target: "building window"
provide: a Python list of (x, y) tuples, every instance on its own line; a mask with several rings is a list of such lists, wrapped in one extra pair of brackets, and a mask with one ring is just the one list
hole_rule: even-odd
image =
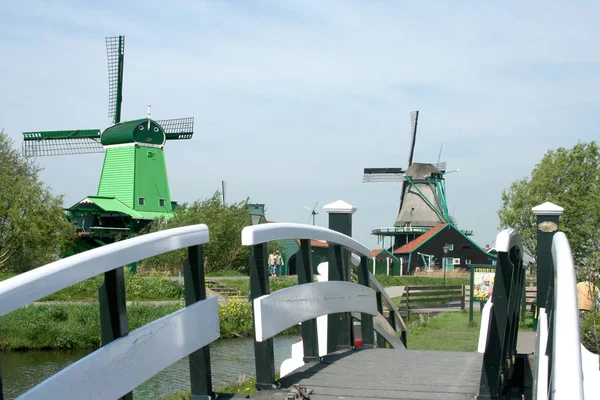
[(415, 213), (415, 209), (413, 208), (411, 208), (411, 215), (414, 215)]
[(497, 260), (492, 260), (492, 265), (496, 265), (497, 264)]
[(453, 244), (447, 244), (448, 248), (448, 251), (453, 251), (454, 249)]
[(165, 200), (166, 199), (163, 198), (159, 199), (159, 207), (165, 207)]
[(143, 197), (139, 197), (138, 200), (138, 205), (140, 206), (144, 206), (145, 202), (144, 198)]
[(465, 259), (465, 264), (470, 265), (471, 264), (471, 260), (469, 259)]

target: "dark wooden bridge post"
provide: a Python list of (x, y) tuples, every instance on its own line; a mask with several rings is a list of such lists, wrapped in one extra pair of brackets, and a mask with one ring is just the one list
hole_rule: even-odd
[[(126, 304), (124, 270), (123, 266), (118, 268), (104, 273), (104, 282), (99, 289), (99, 298), (102, 347), (115, 340), (128, 334), (128, 320)], [(123, 400), (133, 400), (132, 391), (121, 398)]]
[(491, 310), (487, 343), (483, 358), (483, 365), (480, 382), (480, 390), (478, 399), (496, 399), (507, 385), (514, 369), (519, 319), (519, 309), (523, 287), (522, 282), (524, 274), (522, 255), (518, 246), (513, 246), (508, 252), (498, 251), (498, 263), (496, 270), (492, 300), (493, 306)]
[[(268, 269), (267, 247), (265, 243), (253, 245), (250, 263), (250, 299), (253, 305), (254, 299), (270, 293)], [(276, 388), (275, 370), (273, 338), (258, 343), (254, 337), (255, 362), (256, 376), (256, 388), (260, 390)], [(256, 320), (253, 310), (253, 329), (255, 329)]]
[[(371, 315), (363, 313), (361, 316), (361, 332), (363, 344), (363, 347), (374, 347), (374, 335), (373, 318)], [(358, 270), (358, 283), (364, 286), (369, 287), (369, 280), (368, 259), (366, 256), (362, 256)], [(389, 311), (392, 313), (392, 310)]]
[(552, 241), (554, 234), (559, 230), (559, 217), (565, 209), (552, 203), (547, 202), (532, 208), (532, 212), (536, 215), (537, 233), (537, 247), (536, 252), (537, 274), (537, 308), (546, 307), (548, 292), (548, 288), (550, 284), (550, 276), (553, 270), (553, 263), (551, 251)]
[[(328, 317), (328, 353), (339, 348), (348, 348), (353, 346), (353, 338), (352, 319), (350, 313), (342, 313), (338, 314), (333, 314)], [(352, 236), (352, 215), (356, 212), (356, 208), (345, 202), (340, 200), (333, 203), (328, 204), (323, 207), (325, 211), (329, 214), (329, 229), (339, 232), (348, 236)], [(333, 246), (333, 252), (330, 245), (329, 260), (329, 281), (333, 280), (350, 281), (350, 253), (339, 246)], [(337, 332), (337, 341), (336, 346), (333, 350), (332, 336), (334, 332)], [(334, 249), (339, 247), (339, 252)]]
[[(206, 299), (206, 294), (204, 264), (203, 250), (201, 245), (188, 247), (188, 256), (184, 263), (184, 279), (185, 301), (187, 307), (195, 303)], [(191, 388), (191, 400), (208, 400), (214, 397), (212, 386), (210, 355), (210, 349), (208, 345), (189, 355), (190, 380)]]
[[(296, 264), (299, 284), (311, 283), (314, 282), (314, 278), (312, 260), (312, 253), (310, 241), (311, 240), (303, 239), (300, 242), (300, 249), (296, 256)], [(306, 362), (318, 360), (319, 356), (317, 329), (316, 318), (302, 322), (301, 326), (304, 355), (304, 361)]]

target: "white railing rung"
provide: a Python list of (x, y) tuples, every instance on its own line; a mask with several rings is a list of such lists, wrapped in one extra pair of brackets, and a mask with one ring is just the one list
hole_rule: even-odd
[(242, 231), (242, 244), (247, 246), (260, 244), (278, 240), (293, 239), (304, 239), (325, 241), (331, 244), (338, 244), (362, 256), (370, 256), (370, 250), (365, 246), (351, 237), (335, 231), (326, 228), (309, 225), (293, 223), (270, 223), (244, 227)]
[(69, 399), (67, 398), (95, 400), (120, 398), (162, 370), (184, 357), (216, 340), (220, 337), (218, 302), (215, 295), (150, 323), (110, 343), (67, 367), (17, 398), (21, 400)]
[(259, 297), (253, 300), (255, 324), (255, 335), (256, 341), (261, 342), (270, 338), (290, 327), (305, 321), (329, 314), (347, 312), (360, 312), (372, 315), (377, 315), (377, 308), (375, 291), (365, 286), (349, 282), (337, 281), (329, 281), (327, 282), (313, 282), (278, 290), (270, 294)]
[(59, 260), (0, 282), (0, 316), (8, 313), (60, 290), (100, 274), (131, 263), (168, 252), (192, 246), (204, 244), (209, 242), (209, 230), (205, 224), (195, 225), (165, 230), (136, 237), (113, 243)]

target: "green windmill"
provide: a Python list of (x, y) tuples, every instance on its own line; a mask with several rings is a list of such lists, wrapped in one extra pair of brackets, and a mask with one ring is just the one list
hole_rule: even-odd
[(66, 155), (105, 152), (104, 161), (96, 196), (88, 196), (66, 210), (69, 219), (77, 225), (77, 252), (132, 236), (158, 217), (170, 218), (177, 204), (171, 201), (164, 152), (165, 141), (191, 139), (193, 134), (193, 117), (167, 120), (151, 120), (149, 106), (147, 118), (121, 122), (124, 55), (124, 36), (106, 38), (108, 61), (109, 89), (109, 117), (113, 118), (113, 124), (103, 131), (97, 129), (24, 132), (23, 153), (28, 157)]

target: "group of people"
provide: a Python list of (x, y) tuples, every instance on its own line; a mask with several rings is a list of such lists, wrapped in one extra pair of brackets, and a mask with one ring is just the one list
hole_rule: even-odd
[(283, 265), (283, 259), (281, 255), (280, 251), (275, 251), (270, 254), (268, 260), (269, 269), (271, 276), (271, 277), (275, 277), (279, 275), (281, 266)]

